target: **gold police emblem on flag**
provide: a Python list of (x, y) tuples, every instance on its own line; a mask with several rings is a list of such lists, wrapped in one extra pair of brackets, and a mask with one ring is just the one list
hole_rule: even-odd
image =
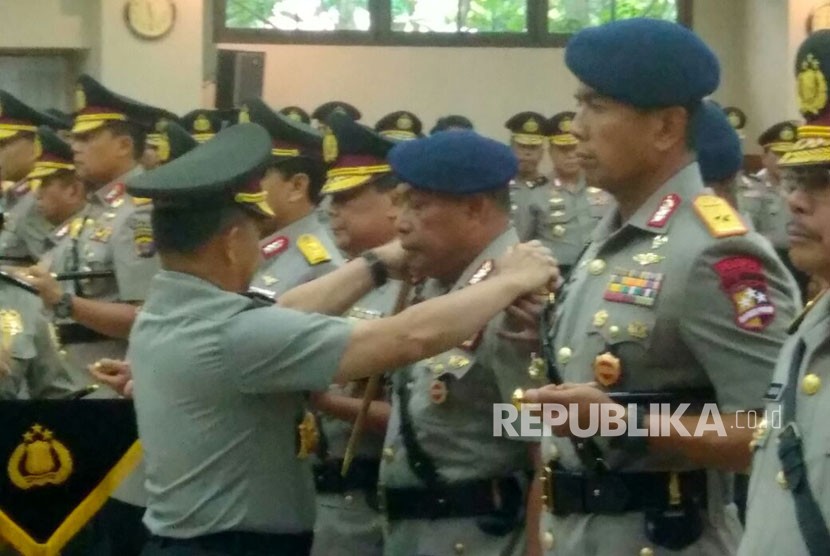
[(331, 130), (327, 128), (324, 135), (322, 145), (324, 161), (327, 163), (332, 163), (339, 157), (339, 149), (337, 139)]
[(828, 88), (826, 79), (821, 70), (819, 60), (812, 54), (808, 54), (806, 58), (801, 64), (801, 70), (798, 75), (798, 90), (799, 104), (801, 112), (805, 114), (813, 114), (817, 115), (826, 107), (828, 100)]
[(65, 446), (54, 438), (53, 432), (36, 423), (23, 435), (23, 439), (13, 452), (7, 467), (10, 480), (17, 487), (23, 490), (50, 485), (60, 485), (67, 481), (73, 470), (73, 462), (71, 454)]
[[(211, 124), (208, 118), (203, 114), (199, 114), (193, 123), (193, 127), (195, 131), (201, 133), (211, 131)], [(240, 119), (241, 117), (241, 111), (240, 113)]]
[(539, 126), (538, 122), (534, 119), (528, 119), (523, 125), (523, 131), (530, 133), (535, 133), (539, 131)]
[(408, 115), (404, 114), (399, 117), (396, 123), (397, 128), (400, 130), (407, 131), (412, 129), (413, 125), (413, 121)]
[(75, 98), (76, 110), (82, 110), (86, 108), (87, 102), (85, 92), (81, 86), (76, 88), (75, 94)]

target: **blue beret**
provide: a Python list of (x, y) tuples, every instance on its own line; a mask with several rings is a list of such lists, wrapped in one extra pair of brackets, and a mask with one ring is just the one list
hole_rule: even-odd
[(707, 100), (696, 115), (694, 122), (694, 140), (698, 156), (698, 161), (704, 181), (709, 182), (723, 181), (736, 175), (742, 166), (743, 158), (740, 138), (730, 123), (726, 114), (716, 103)]
[(718, 87), (720, 70), (717, 57), (697, 35), (679, 24), (655, 19), (633, 18), (584, 29), (575, 35), (567, 45), (565, 56), (567, 66), (581, 81), (601, 94), (639, 108), (656, 108), (694, 104), (713, 92)]
[(440, 132), (430, 137), (397, 144), (389, 153), (388, 160), (397, 176), (413, 188), (458, 195), (473, 194), (507, 187), (518, 171), (518, 162), (510, 147), (469, 130), (458, 130), (450, 132)]

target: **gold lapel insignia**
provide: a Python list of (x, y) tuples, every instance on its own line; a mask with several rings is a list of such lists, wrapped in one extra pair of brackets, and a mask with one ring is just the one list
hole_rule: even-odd
[(660, 262), (665, 259), (665, 257), (651, 252), (647, 253), (636, 254), (633, 258), (633, 260), (643, 266), (654, 264)]
[(636, 339), (645, 340), (648, 336), (649, 332), (648, 328), (646, 324), (639, 321), (634, 321), (628, 325), (627, 329), (629, 336)]

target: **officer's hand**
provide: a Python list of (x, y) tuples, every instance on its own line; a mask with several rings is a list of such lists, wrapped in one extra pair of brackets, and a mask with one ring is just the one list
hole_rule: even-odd
[[(601, 430), (603, 423), (591, 423), (591, 419), (597, 419), (607, 414), (611, 407), (599, 408), (600, 405), (617, 406), (613, 409), (616, 415), (624, 416), (626, 408), (614, 402), (605, 392), (596, 387), (596, 383), (578, 384), (567, 383), (559, 385), (550, 385), (537, 389), (525, 391), (523, 401), (528, 403), (555, 404), (551, 406), (543, 408), (543, 417), (549, 425), (562, 420), (556, 418), (563, 412), (567, 413), (567, 419), (561, 424), (554, 425), (552, 429), (554, 434), (558, 436), (571, 436), (574, 430), (587, 430), (595, 425)], [(598, 408), (591, 411), (592, 405)]]
[(17, 276), (31, 285), (37, 290), (45, 306), (49, 309), (53, 308), (59, 301), (63, 294), (63, 290), (60, 284), (48, 270), (47, 266), (38, 264), (19, 271)]
[(539, 323), (547, 298), (544, 294), (535, 293), (519, 298), (506, 310), (508, 317), (505, 323), (505, 329), (498, 331), (500, 337), (511, 340), (538, 344), (540, 339), (539, 334)]
[(88, 369), (95, 379), (100, 382), (109, 386), (119, 394), (126, 397), (131, 397), (132, 391), (132, 380), (131, 369), (129, 363), (123, 360), (101, 359), (94, 364), (89, 366)]
[(407, 253), (402, 247), (399, 239), (395, 239), (372, 250), (386, 266), (390, 278), (395, 279), (403, 279), (408, 278), (408, 257)]
[(506, 254), (496, 261), (496, 269), (499, 275), (515, 277), (521, 289), (521, 296), (534, 293), (548, 293), (559, 281), (559, 272), (556, 259), (552, 255), (550, 250), (545, 247), (538, 241), (533, 241), (517, 245), (509, 249)]

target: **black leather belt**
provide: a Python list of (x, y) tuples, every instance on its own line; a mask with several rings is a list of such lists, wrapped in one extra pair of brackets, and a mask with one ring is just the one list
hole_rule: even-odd
[(113, 340), (113, 338), (106, 336), (77, 323), (65, 323), (57, 325), (59, 339), (62, 345), (67, 345), (87, 343), (93, 343)]
[(388, 488), (380, 490), (388, 520), (417, 519), (438, 519), (471, 517), (489, 514), (502, 510), (505, 503), (523, 497), (523, 490), (515, 476), (510, 478), (471, 480), (447, 484), (432, 490), (420, 488)]
[(277, 554), (281, 556), (306, 556), (310, 553), (313, 537), (311, 532), (292, 534), (273, 534), (229, 531), (186, 539), (177, 539), (168, 537), (152, 536), (149, 543), (162, 549), (170, 547), (187, 547), (196, 548), (207, 552), (235, 556), (243, 556), (251, 553), (264, 554)]
[(315, 484), (317, 492), (339, 494), (355, 490), (376, 491), (378, 484), (378, 477), (380, 462), (376, 460), (356, 459), (352, 461), (347, 476), (343, 477), (341, 473), (343, 460), (336, 459), (327, 461), (314, 467)]
[[(619, 473), (610, 471), (594, 475), (555, 469), (548, 476), (548, 499), (553, 502), (549, 505), (554, 515), (583, 514), (617, 514), (626, 512), (652, 510), (664, 510), (670, 507), (670, 487), (671, 473), (665, 472)], [(676, 473), (681, 498), (686, 500), (693, 499), (701, 508), (706, 506), (706, 471), (700, 470)]]

